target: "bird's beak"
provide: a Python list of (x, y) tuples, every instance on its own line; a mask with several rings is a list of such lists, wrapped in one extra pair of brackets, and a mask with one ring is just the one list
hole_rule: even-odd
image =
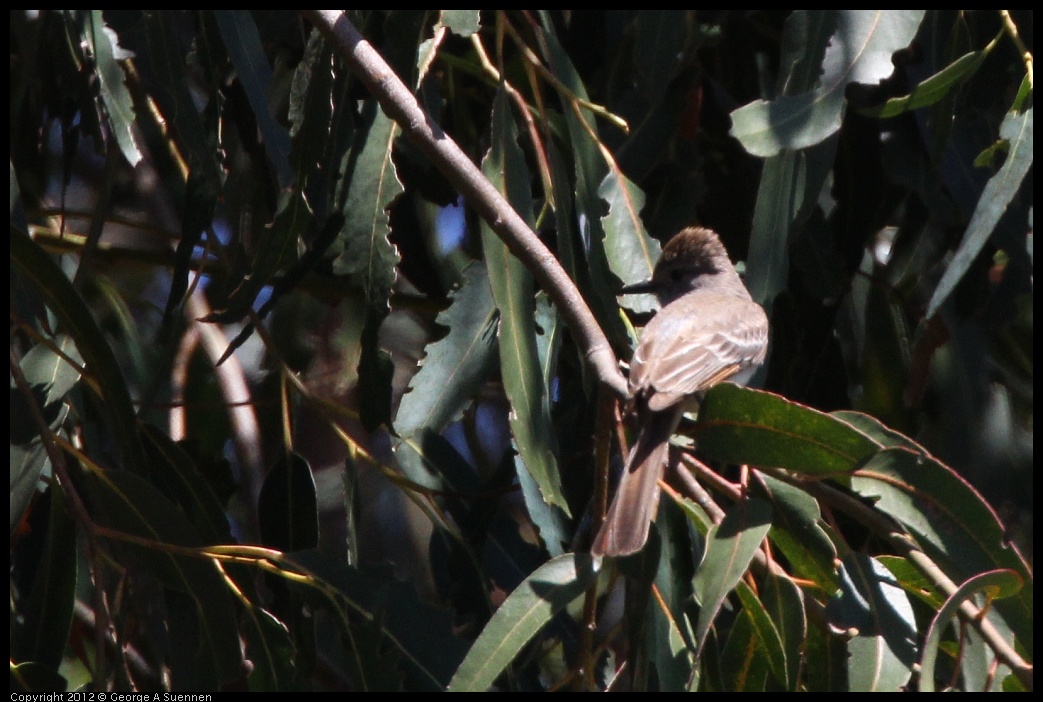
[(655, 285), (653, 280), (651, 279), (645, 281), (629, 285), (624, 285), (619, 294), (623, 295), (630, 294), (650, 294), (655, 292)]

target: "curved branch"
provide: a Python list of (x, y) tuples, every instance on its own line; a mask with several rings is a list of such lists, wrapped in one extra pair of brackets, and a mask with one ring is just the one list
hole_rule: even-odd
[(331, 10), (304, 10), (303, 15), (336, 46), (352, 71), (376, 98), (388, 116), (398, 124), (407, 138), (425, 154), (505, 243), (509, 249), (532, 273), (558, 306), (589, 366), (601, 383), (620, 397), (626, 397), (626, 383), (617, 366), (617, 360), (607, 339), (575, 285), (554, 256), (454, 141), (424, 112), (413, 95), (379, 54), (361, 35), (343, 12)]

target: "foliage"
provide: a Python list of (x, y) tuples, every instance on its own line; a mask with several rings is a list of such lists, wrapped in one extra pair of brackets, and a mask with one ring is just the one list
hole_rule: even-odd
[(1032, 397), (1032, 12), (838, 11), (750, 12), (361, 11), (347, 14), (427, 111), (543, 241), (577, 286), (617, 356), (626, 360), (652, 301), (614, 293), (648, 275), (668, 235), (696, 221), (719, 231), (772, 321), (771, 357), (754, 390), (719, 385), (681, 428), (674, 471), (647, 548), (626, 560), (598, 562), (585, 553), (628, 427), (545, 270), (553, 261), (525, 256), (475, 202), (461, 203), (454, 175), (432, 160), (414, 128), (389, 118), (315, 11), (13, 11), (11, 77), (11, 690), (689, 690), (1031, 689), (1032, 633), (1031, 517)]

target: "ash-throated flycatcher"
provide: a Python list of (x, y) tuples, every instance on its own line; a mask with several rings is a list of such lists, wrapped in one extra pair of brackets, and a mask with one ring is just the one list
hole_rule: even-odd
[(646, 542), (651, 522), (655, 519), (660, 493), (658, 482), (668, 461), (670, 437), (677, 427), (689, 399), (699, 399), (708, 388), (723, 381), (744, 384), (765, 360), (768, 338), (768, 320), (762, 308), (753, 301), (737, 273), (715, 231), (696, 227), (682, 230), (666, 244), (650, 281), (624, 287), (622, 293), (654, 293), (663, 307), (645, 327), (630, 365), (628, 406), (637, 414), (640, 428), (611, 507), (590, 551), (595, 555), (623, 556), (640, 550)]

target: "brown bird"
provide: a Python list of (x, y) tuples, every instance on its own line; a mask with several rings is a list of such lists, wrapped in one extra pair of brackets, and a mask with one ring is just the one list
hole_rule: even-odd
[(708, 388), (724, 380), (743, 385), (765, 360), (768, 340), (768, 319), (763, 309), (752, 300), (715, 231), (697, 227), (682, 230), (665, 245), (651, 280), (622, 288), (623, 294), (654, 293), (663, 307), (645, 327), (630, 365), (628, 406), (637, 414), (640, 429), (611, 506), (590, 551), (595, 555), (623, 556), (641, 550), (647, 539), (650, 525), (656, 516), (660, 492), (658, 484), (668, 460), (670, 437), (676, 429), (689, 400), (699, 400)]

